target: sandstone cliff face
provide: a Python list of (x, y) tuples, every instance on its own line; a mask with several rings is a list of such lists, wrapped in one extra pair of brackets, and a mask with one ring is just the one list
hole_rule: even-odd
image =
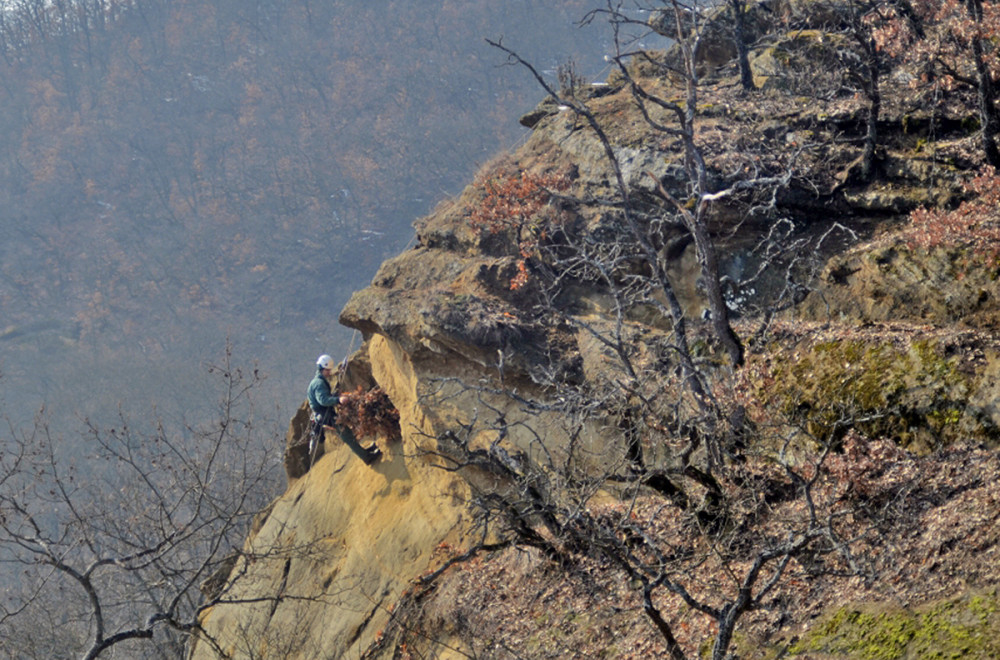
[(429, 567), (441, 542), (460, 544), (464, 528), (464, 504), (468, 489), (463, 482), (447, 472), (431, 468), (429, 460), (418, 453), (427, 435), (434, 437), (434, 426), (417, 400), (418, 378), (409, 356), (394, 342), (378, 335), (366, 344), (374, 378), (391, 396), (401, 414), (402, 442), (379, 440), (385, 457), (370, 469), (331, 436), (327, 441), (328, 451), (305, 475), (292, 481), (247, 542), (244, 553), (231, 574), (225, 600), (234, 604), (216, 604), (203, 618), (209, 636), (195, 643), (193, 658), (238, 657), (305, 658), (356, 657), (373, 644), (410, 581)]
[[(537, 313), (538, 290), (510, 287), (520, 261), (516, 244), (472, 229), (468, 218), (485, 193), (475, 184), (417, 224), (417, 246), (384, 263), (369, 287), (353, 295), (339, 321), (364, 333), (365, 344), (354, 360), (389, 396), (400, 412), (401, 441), (378, 440), (385, 458), (369, 469), (331, 437), (327, 452), (308, 473), (292, 470), (289, 485), (251, 535), (230, 577), (224, 598), (204, 615), (205, 636), (194, 646), (192, 657), (397, 657), (400, 647), (384, 643), (383, 632), (418, 579), (475, 542), (469, 502), (481, 490), (502, 485), (495, 476), (469, 465), (459, 470), (449, 446), (455, 429), (468, 428), (485, 409), (507, 421), (504, 433), (481, 433), (467, 440), (471, 448), (487, 448), (500, 441), (529, 455), (538, 449), (519, 403), (497, 390), (534, 392), (552, 380), (600, 380), (604, 348), (580, 327), (610, 322), (611, 302), (601, 288), (580, 286), (558, 304), (580, 324), (555, 323)], [(994, 442), (1000, 435), (993, 374), (1000, 368), (1000, 348), (985, 334), (951, 335), (910, 326), (980, 318), (974, 329), (991, 328), (996, 318), (994, 280), (979, 278), (945, 283), (947, 268), (931, 259), (915, 260), (897, 244), (862, 242), (921, 203), (948, 203), (956, 193), (953, 167), (942, 157), (929, 164), (912, 154), (920, 135), (904, 130), (920, 122), (886, 100), (884, 168), (875, 185), (857, 184), (851, 171), (858, 151), (836, 138), (860, 126), (857, 100), (820, 102), (777, 91), (741, 98), (728, 82), (705, 90), (699, 135), (710, 155), (710, 173), (722, 180), (735, 154), (751, 148), (763, 155), (787, 152), (807, 140), (812, 147), (796, 155), (803, 174), (777, 196), (775, 216), (791, 219), (795, 235), (824, 235), (835, 225), (845, 229), (811, 256), (818, 263), (837, 253), (812, 292), (772, 338), (771, 352), (750, 360), (753, 371), (779, 384), (760, 393), (777, 406), (817, 405), (835, 395), (853, 401), (861, 412), (894, 408), (905, 422), (880, 428), (920, 452), (931, 451), (946, 435)], [(598, 236), (614, 194), (613, 178), (599, 138), (576, 116), (549, 103), (525, 120), (534, 132), (518, 150), (488, 168), (559, 176), (567, 182), (564, 197), (599, 201), (562, 210)], [(684, 172), (676, 142), (652, 131), (635, 110), (629, 93), (613, 77), (609, 84), (580, 94), (606, 127), (630, 191), (653, 206), (655, 181), (680, 184)], [(762, 258), (752, 249), (771, 226), (745, 221), (734, 209), (719, 205), (710, 221), (727, 273), (751, 272)], [(436, 621), (435, 642), (421, 645), (422, 657), (461, 657), (476, 650), (438, 595), (437, 610), (419, 622)], [(694, 252), (681, 239), (670, 264), (684, 308), (696, 319), (703, 307)], [(776, 296), (784, 282), (780, 273), (758, 281), (735, 305), (745, 316), (749, 335), (754, 312)], [(828, 348), (845, 336), (829, 328), (857, 322), (903, 324), (854, 333), (841, 354)], [(850, 381), (862, 389), (843, 389), (846, 354), (869, 356), (865, 372)], [(540, 557), (504, 564), (512, 575), (536, 578)], [(577, 440), (598, 445), (604, 435), (619, 433), (615, 418)], [(670, 329), (662, 319), (635, 318), (647, 339)], [(551, 447), (560, 446), (558, 413), (533, 421), (552, 429)], [(649, 78), (643, 82), (665, 98), (678, 94), (667, 80)], [(774, 59), (758, 52), (762, 75), (775, 79)], [(460, 601), (462, 577), (439, 591)], [(304, 432), (301, 413), (290, 430), (290, 444)]]

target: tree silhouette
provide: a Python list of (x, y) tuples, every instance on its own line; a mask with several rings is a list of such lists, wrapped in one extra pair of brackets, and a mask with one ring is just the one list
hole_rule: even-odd
[(91, 424), (85, 438), (90, 450), (81, 454), (72, 441), (53, 432), (41, 415), (31, 431), (4, 439), (5, 452), (0, 460), (0, 557), (6, 565), (19, 567), (18, 588), (10, 587), (0, 605), (0, 636), (10, 657), (54, 657), (71, 653), (83, 658), (98, 658), (116, 646), (138, 651), (145, 643), (151, 655), (181, 656), (188, 635), (197, 632), (200, 609), (226, 600), (226, 580), (215, 586), (204, 603), (200, 587), (217, 573), (228, 576), (253, 518), (263, 509), (276, 477), (275, 426), (260, 417), (252, 397), (261, 380), (257, 371), (235, 366), (227, 352), (224, 361), (211, 368), (222, 386), (217, 419), (176, 438), (153, 419), (128, 420), (124, 415), (119, 426), (107, 430)]

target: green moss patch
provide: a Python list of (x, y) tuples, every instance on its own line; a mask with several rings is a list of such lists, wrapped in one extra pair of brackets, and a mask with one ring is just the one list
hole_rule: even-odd
[(964, 595), (913, 610), (861, 606), (840, 608), (808, 632), (788, 650), (790, 656), (812, 653), (822, 653), (862, 660), (897, 660), (923, 658), (949, 659), (954, 658), (1000, 658), (1000, 597), (995, 589), (988, 592)]
[(793, 346), (772, 346), (770, 350), (781, 358), (771, 360), (757, 390), (767, 410), (776, 411), (819, 440), (833, 439), (851, 427), (871, 437), (889, 437), (904, 447), (923, 452), (969, 436), (991, 441), (998, 431), (990, 421), (969, 406), (969, 397), (976, 386), (976, 375), (965, 367), (958, 350), (936, 339), (873, 333), (864, 336), (845, 333), (840, 337), (818, 337), (799, 341)]

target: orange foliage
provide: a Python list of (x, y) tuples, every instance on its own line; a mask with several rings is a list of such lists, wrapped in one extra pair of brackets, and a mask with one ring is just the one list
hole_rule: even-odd
[(473, 211), (469, 219), (475, 230), (497, 233), (513, 228), (520, 230), (525, 224), (534, 219), (548, 202), (551, 195), (551, 190), (562, 190), (568, 185), (564, 178), (552, 176), (539, 176), (524, 171), (509, 175), (505, 174), (490, 178), (481, 183), (485, 193), (483, 200)]
[[(880, 8), (878, 25), (873, 31), (877, 46), (893, 56), (900, 56), (912, 62), (922, 62), (936, 65), (935, 76), (926, 67), (920, 79), (914, 81), (915, 86), (934, 81), (946, 89), (952, 89), (961, 81), (973, 79), (972, 41), (990, 41), (1000, 35), (1000, 6), (987, 2), (981, 5), (981, 15), (975, 15), (964, 0), (915, 0), (911, 6), (924, 28), (924, 35), (918, 35), (914, 29), (914, 22), (901, 14), (898, 9), (889, 4)], [(1000, 58), (988, 57), (985, 62), (994, 77), (1000, 76)]]
[(928, 249), (938, 247), (964, 247), (991, 266), (1000, 265), (1000, 178), (992, 168), (987, 167), (964, 186), (965, 191), (972, 195), (955, 210), (919, 209), (911, 213), (911, 226), (906, 232), (906, 238), (911, 247)]
[(360, 385), (355, 391), (342, 393), (343, 401), (336, 406), (337, 422), (350, 428), (356, 437), (376, 437), (381, 436), (393, 439), (400, 438), (399, 413), (385, 392), (379, 386), (366, 391)]
[(570, 185), (566, 177), (553, 175), (535, 175), (528, 172), (518, 172), (511, 174), (501, 174), (479, 182), (484, 191), (483, 199), (470, 215), (470, 224), (477, 233), (486, 232), (490, 234), (511, 233), (513, 239), (517, 241), (520, 258), (517, 263), (518, 272), (510, 282), (510, 288), (514, 290), (522, 288), (529, 280), (527, 262), (537, 251), (540, 242), (546, 239), (555, 217), (549, 204), (553, 191), (565, 190)]

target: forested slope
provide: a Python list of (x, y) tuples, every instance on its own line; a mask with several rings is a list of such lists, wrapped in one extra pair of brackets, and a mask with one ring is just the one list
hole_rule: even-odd
[[(411, 218), (426, 212), (499, 148), (515, 141), (522, 130), (512, 120), (534, 92), (527, 80), (511, 80), (483, 39), (507, 34), (553, 66), (575, 58), (582, 70), (598, 70), (598, 43), (574, 24), (586, 3), (517, 2), (517, 12), (488, 3), (437, 3), (431, 8), (408, 2), (243, 2), (219, 0), (10, 2), (0, 18), (0, 100), (4, 108), (0, 137), (0, 261), (1, 345), (8, 412), (27, 422), (42, 403), (54, 414), (105, 416), (124, 400), (128, 409), (146, 410), (154, 401), (162, 414), (192, 413), (205, 393), (202, 362), (222, 356), (228, 335), (248, 363), (255, 358), (269, 375), (273, 399), (295, 406), (315, 353), (347, 351), (349, 335), (326, 320), (371, 275), (379, 263), (412, 239)], [(109, 383), (99, 400), (82, 401), (73, 394), (95, 379)], [(149, 397), (143, 373), (155, 364), (163, 392)]]
[[(545, 98), (520, 120), (532, 133), (516, 150), (487, 162), (460, 192), (417, 221), (414, 244), (388, 259), (340, 311), (339, 321), (365, 338), (345, 372), (397, 412), (399, 426), (368, 435), (384, 451), (380, 462), (367, 467), (331, 434), (313, 466), (298, 461), (308, 424), (304, 406), (295, 415), (287, 433), (287, 489), (249, 523), (255, 504), (217, 474), (186, 490), (179, 513), (162, 497), (125, 521), (106, 512), (97, 530), (79, 513), (53, 544), (14, 489), (0, 490), (4, 549), (31, 550), (21, 566), (57, 568), (74, 595), (71, 637), (92, 648), (127, 634), (118, 650), (160, 653), (183, 646), (190, 657), (542, 658), (595, 657), (827, 658), (996, 657), (999, 603), (997, 447), (1000, 442), (997, 219), (995, 44), (999, 14), (995, 2), (731, 1), (695, 14), (673, 2), (599, 5), (590, 17), (610, 34), (611, 71), (600, 85), (549, 69), (505, 39), (492, 43)], [(42, 501), (73, 502), (75, 472), (56, 472), (28, 450), (27, 465), (7, 479)], [(173, 473), (174, 453), (142, 463), (124, 431), (103, 435), (105, 453), (156, 485)], [(99, 539), (126, 540), (140, 549), (100, 564), (81, 581), (59, 561), (109, 555)], [(206, 446), (221, 453), (206, 465), (229, 464), (229, 423)], [(130, 609), (101, 578), (113, 572), (130, 578)], [(666, 51), (639, 48), (636, 32), (678, 40)], [(365, 418), (345, 409), (342, 420), (363, 435)], [(178, 535), (200, 539), (205, 555), (174, 543)], [(209, 519), (179, 516), (204, 500)], [(98, 605), (116, 603), (105, 628)]]

